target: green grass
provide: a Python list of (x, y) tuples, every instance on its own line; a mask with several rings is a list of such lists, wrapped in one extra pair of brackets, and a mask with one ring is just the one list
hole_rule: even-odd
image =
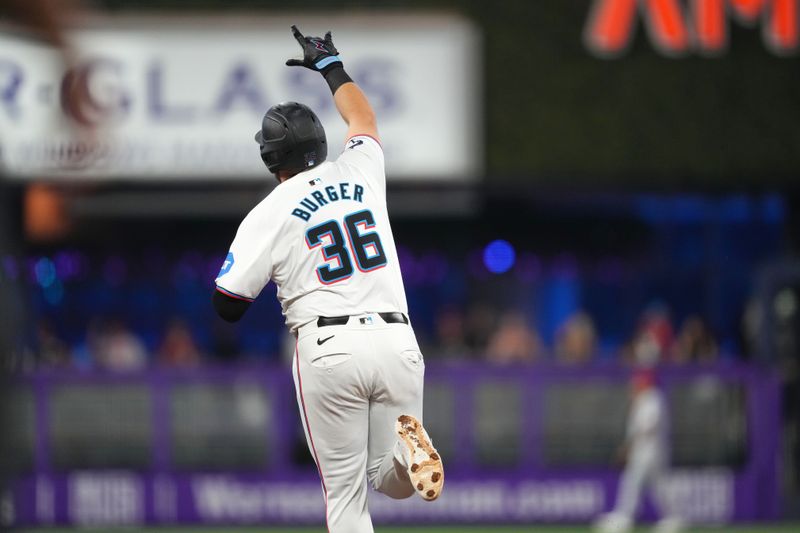
[[(464, 526), (406, 526), (404, 527), (376, 527), (376, 533), (399, 533), (403, 532), (426, 533), (585, 533), (590, 532), (590, 528), (586, 526), (482, 526), (478, 527)], [(275, 528), (271, 527), (257, 528), (239, 528), (235, 527), (225, 528), (200, 528), (126, 528), (116, 529), (102, 528), (103, 533), (261, 533), (324, 533), (324, 528)], [(763, 525), (755, 525), (736, 527), (731, 526), (694, 528), (687, 529), (685, 533), (797, 533), (800, 529), (800, 524)], [(78, 531), (84, 531), (90, 533), (101, 531), (98, 529), (29, 529), (20, 531), (24, 533), (74, 533)], [(649, 528), (638, 528), (635, 533), (644, 533), (650, 531)]]

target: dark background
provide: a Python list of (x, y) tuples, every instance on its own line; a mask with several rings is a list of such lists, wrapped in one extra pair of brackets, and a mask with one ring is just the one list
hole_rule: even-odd
[[(763, 45), (760, 24), (748, 29), (730, 18), (729, 50), (714, 59), (692, 52), (680, 58), (666, 58), (653, 48), (640, 15), (631, 49), (621, 57), (604, 61), (589, 54), (582, 37), (592, 2), (586, 0), (531, 1), (523, 0), (474, 1), (436, 0), (366, 2), (333, 0), (303, 2), (303, 8), (341, 12), (348, 9), (425, 10), (451, 10), (465, 13), (483, 31), (486, 169), (492, 185), (511, 184), (540, 188), (609, 187), (629, 186), (638, 189), (702, 189), (723, 190), (797, 186), (797, 171), (800, 166), (800, 58), (776, 56)], [(248, 10), (293, 11), (293, 4), (281, 1), (211, 0), (168, 1), (106, 0), (94, 3), (112, 10), (169, 10), (188, 7), (211, 10)]]

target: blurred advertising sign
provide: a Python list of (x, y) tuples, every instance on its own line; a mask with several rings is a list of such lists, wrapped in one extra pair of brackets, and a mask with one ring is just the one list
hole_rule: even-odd
[[(14, 474), (0, 497), (0, 526), (82, 525), (94, 527), (130, 525), (321, 524), (324, 519), (324, 498), (311, 456), (296, 453), (305, 449), (293, 404), (294, 382), (284, 366), (248, 366), (197, 368), (189, 372), (163, 369), (112, 377), (103, 372), (41, 372), (25, 378), (12, 389), (9, 414), (16, 423), (7, 443)], [(369, 506), (375, 521), (386, 524), (563, 523), (588, 522), (614, 506), (622, 474), (612, 461), (625, 436), (629, 370), (618, 366), (560, 367), (543, 364), (511, 367), (463, 362), (459, 365), (430, 361), (426, 369), (425, 418), (440, 453), (448, 459), (447, 488), (434, 506), (417, 497), (398, 502), (371, 491)], [(652, 498), (668, 503), (693, 525), (773, 520), (780, 516), (780, 385), (776, 373), (756, 366), (724, 365), (666, 367), (659, 371), (670, 409), (671, 469), (641, 508), (644, 520), (659, 518)]]
[[(51, 50), (32, 42), (0, 33), (0, 163), (4, 174), (16, 179), (265, 179), (268, 175), (253, 137), (268, 106), (289, 99), (306, 103), (317, 112), (326, 128), (333, 158), (344, 145), (346, 128), (335, 108), (328, 87), (316, 72), (284, 66), (286, 58), (299, 56), (299, 49), (288, 28), (294, 23), (311, 36), (331, 29), (350, 76), (366, 91), (377, 113), (390, 179), (469, 180), (480, 174), (482, 162), (479, 133), (478, 33), (466, 20), (453, 14), (418, 17), (390, 15), (272, 17), (156, 18), (146, 17), (99, 19), (74, 33), (81, 59), (68, 71)], [(80, 90), (89, 96), (77, 101), (64, 95)]]
[(761, 27), (765, 46), (778, 56), (797, 52), (800, 41), (800, 19), (798, 15), (799, 0), (692, 0), (687, 3), (680, 0), (595, 0), (586, 29), (585, 38), (588, 48), (595, 54), (602, 57), (615, 57), (624, 53), (631, 41), (639, 16), (645, 22), (652, 45), (666, 56), (679, 56), (693, 51), (706, 55), (718, 55), (726, 51), (728, 43), (729, 22), (734, 21), (749, 27)]
[(69, 477), (68, 496), (68, 506), (71, 522), (83, 526), (140, 524), (144, 519), (144, 497), (142, 480), (133, 473), (121, 471), (108, 472), (100, 471), (98, 472), (77, 472)]
[[(307, 475), (278, 480), (257, 473), (173, 474), (155, 477), (149, 473), (85, 471), (61, 476), (41, 476), (35, 481), (30, 478), (16, 480), (9, 495), (15, 518), (5, 525), (77, 525), (87, 527), (179, 524), (216, 525), (222, 524), (239, 525), (266, 524), (305, 525), (323, 522), (325, 509), (318, 481)], [(391, 500), (373, 491), (369, 492), (369, 508), (374, 521), (387, 524), (424, 523), (526, 523), (537, 522), (574, 523), (590, 521), (606, 510), (615, 499), (617, 476), (612, 473), (562, 472), (536, 475), (537, 479), (511, 474), (449, 479), (447, 489), (435, 506), (427, 505), (421, 499)], [(737, 483), (734, 475), (725, 469), (697, 470), (679, 472), (670, 477), (664, 495), (681, 510), (682, 517), (695, 524), (722, 524), (736, 521), (736, 504), (747, 498), (755, 498), (755, 485)], [(644, 508), (645, 518), (652, 519), (658, 516), (649, 505)], [(752, 521), (752, 515), (739, 513)]]

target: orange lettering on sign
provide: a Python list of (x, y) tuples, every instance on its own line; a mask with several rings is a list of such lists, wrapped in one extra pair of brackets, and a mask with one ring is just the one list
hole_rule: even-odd
[(680, 53), (687, 49), (689, 42), (689, 34), (678, 0), (597, 0), (595, 4), (587, 29), (586, 36), (587, 43), (590, 48), (601, 55), (617, 55), (624, 51), (631, 40), (635, 25), (635, 15), (638, 9), (643, 9), (648, 28), (654, 43), (667, 54)]
[[(725, 0), (693, 0), (692, 7), (692, 13), (695, 21), (697, 42), (698, 46), (705, 51), (719, 51), (724, 49), (727, 45), (727, 32), (725, 18)], [(762, 0), (743, 0), (750, 3), (764, 1)]]
[(603, 57), (621, 55), (631, 41), (636, 25), (636, 13), (640, 12), (647, 25), (650, 41), (665, 55), (679, 55), (692, 48), (706, 54), (718, 54), (726, 50), (728, 39), (728, 19), (730, 14), (740, 22), (749, 25), (762, 21), (765, 44), (775, 53), (790, 53), (797, 50), (800, 39), (798, 4), (800, 0), (689, 0), (690, 5), (688, 17), (683, 12), (683, 4), (678, 0), (595, 0), (591, 15), (586, 27), (585, 40), (591, 51)]
[(773, 8), (770, 18), (770, 22), (769, 31), (766, 33), (767, 43), (775, 52), (782, 53), (787, 53), (796, 50), (798, 43), (798, 4), (797, 0), (773, 0)]
[(595, 3), (594, 11), (589, 24), (589, 29), (586, 35), (589, 46), (593, 49), (602, 53), (613, 54), (623, 50), (629, 43), (633, 25), (633, 18), (636, 8), (637, 0), (610, 0)]
[(757, 18), (764, 8), (768, 0), (727, 0), (728, 4), (733, 8), (734, 13), (738, 15), (743, 20), (749, 22), (754, 22)]
[(646, 12), (645, 16), (650, 30), (650, 34), (655, 43), (665, 54), (679, 54), (685, 52), (689, 46), (689, 34), (680, 5), (677, 0), (645, 0), (644, 4)]

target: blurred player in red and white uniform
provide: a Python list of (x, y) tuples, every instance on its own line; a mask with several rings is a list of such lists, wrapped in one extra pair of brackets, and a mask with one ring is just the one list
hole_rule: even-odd
[(634, 374), (631, 384), (631, 405), (627, 423), (626, 438), (622, 451), (626, 465), (620, 481), (615, 508), (612, 512), (601, 516), (595, 524), (595, 531), (602, 533), (624, 533), (632, 530), (638, 505), (646, 488), (650, 490), (650, 494), (661, 514), (661, 520), (654, 526), (657, 533), (671, 533), (679, 531), (683, 528), (683, 522), (670, 506), (665, 490), (665, 475), (668, 471), (669, 456), (668, 435), (668, 414), (665, 397), (657, 386), (653, 372), (649, 370), (640, 370)]

